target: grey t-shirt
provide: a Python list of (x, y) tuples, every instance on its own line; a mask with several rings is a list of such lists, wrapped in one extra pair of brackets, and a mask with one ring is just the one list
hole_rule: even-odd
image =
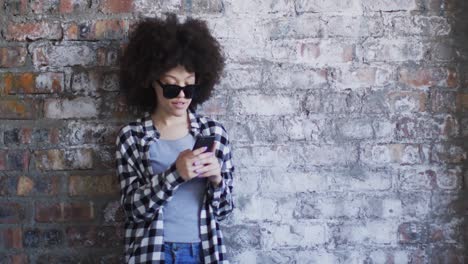
[[(162, 208), (164, 217), (163, 221), (164, 227), (164, 241), (169, 242), (200, 242), (199, 216), (202, 204), (206, 186), (206, 178), (200, 178), (196, 177), (181, 184), (173, 194), (172, 200), (166, 203)], [(153, 142), (150, 146), (150, 160), (154, 174), (163, 172), (169, 168), (171, 164), (175, 162), (180, 152), (186, 149), (192, 149), (195, 143), (195, 139), (193, 135), (189, 133), (185, 136), (175, 140), (168, 140), (160, 139)]]

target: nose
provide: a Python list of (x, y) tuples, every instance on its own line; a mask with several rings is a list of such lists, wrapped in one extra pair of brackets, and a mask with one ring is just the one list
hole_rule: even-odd
[(183, 90), (180, 90), (180, 91), (177, 97), (181, 98), (185, 98), (185, 95)]

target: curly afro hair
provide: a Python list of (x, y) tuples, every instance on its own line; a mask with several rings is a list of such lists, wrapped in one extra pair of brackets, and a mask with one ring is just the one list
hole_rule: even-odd
[(180, 23), (174, 13), (168, 13), (165, 20), (158, 18), (146, 18), (138, 22), (135, 28), (130, 34), (128, 44), (122, 55), (120, 63), (120, 88), (127, 100), (127, 104), (136, 106), (138, 110), (148, 111), (152, 112), (156, 109), (157, 103), (156, 93), (152, 87), (152, 83), (160, 78), (162, 74), (179, 65), (184, 66), (188, 72), (194, 72), (196, 81), (200, 86), (189, 107), (195, 110), (198, 106), (209, 99), (215, 84), (219, 81), (225, 65), (225, 59), (222, 53), (220, 44), (211, 34), (205, 21), (188, 17), (184, 23)]

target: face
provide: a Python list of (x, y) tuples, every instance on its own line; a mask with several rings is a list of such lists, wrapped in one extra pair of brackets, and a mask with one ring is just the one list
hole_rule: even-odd
[[(191, 98), (186, 98), (183, 90), (181, 90), (177, 97), (169, 99), (164, 96), (162, 87), (156, 81), (152, 83), (156, 92), (157, 98), (157, 106), (156, 111), (163, 111), (166, 115), (183, 116), (186, 112), (192, 100)], [(159, 81), (163, 84), (168, 84), (177, 85), (183, 87), (187, 85), (195, 84), (195, 73), (186, 71), (185, 67), (178, 65), (180, 66), (175, 67), (168, 71), (160, 77)]]

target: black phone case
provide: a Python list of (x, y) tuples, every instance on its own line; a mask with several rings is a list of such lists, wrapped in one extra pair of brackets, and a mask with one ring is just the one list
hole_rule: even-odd
[(197, 137), (195, 144), (192, 150), (194, 150), (201, 147), (206, 146), (208, 151), (211, 149), (213, 145), (215, 140), (215, 136), (201, 136)]

